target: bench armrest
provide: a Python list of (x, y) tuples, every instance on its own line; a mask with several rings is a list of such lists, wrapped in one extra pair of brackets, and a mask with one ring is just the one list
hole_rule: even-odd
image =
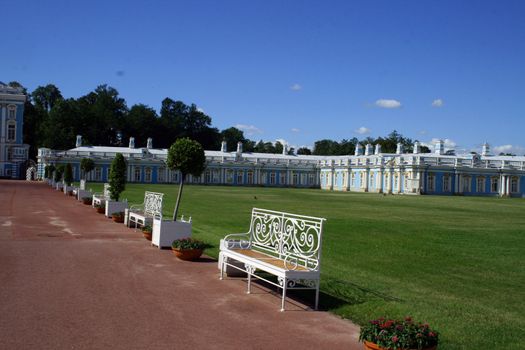
[(238, 249), (249, 249), (251, 246), (251, 236), (249, 232), (247, 233), (240, 233), (230, 234), (224, 237), (224, 245), (229, 249), (237, 248)]

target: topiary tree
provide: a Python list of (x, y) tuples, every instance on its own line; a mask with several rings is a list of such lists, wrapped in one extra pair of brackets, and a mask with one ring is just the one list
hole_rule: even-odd
[(112, 200), (118, 201), (121, 193), (125, 190), (126, 178), (126, 172), (127, 166), (124, 157), (121, 153), (117, 153), (111, 164), (109, 177), (110, 191), (110, 195)]
[(94, 169), (95, 165), (93, 160), (89, 158), (84, 158), (81, 160), (80, 167), (83, 172), (83, 179), (85, 179), (87, 174)]
[(63, 179), (62, 178), (64, 171), (64, 165), (62, 164), (58, 164), (60, 165), (57, 165), (55, 170), (54, 173), (54, 180), (55, 182), (59, 182)]
[(181, 174), (181, 178), (179, 190), (173, 216), (173, 220), (176, 221), (184, 183), (186, 175), (190, 174), (194, 176), (200, 176), (205, 168), (205, 154), (202, 146), (199, 142), (186, 138), (180, 138), (168, 149), (167, 166), (172, 170), (179, 170)]
[(56, 169), (56, 167), (52, 164), (45, 166), (45, 170), (47, 170), (47, 175), (44, 176), (48, 179), (52, 179), (53, 178), (53, 174)]
[(67, 163), (64, 168), (64, 182), (65, 182), (67, 186), (71, 186), (71, 185), (73, 181), (73, 176), (72, 165), (69, 163)]

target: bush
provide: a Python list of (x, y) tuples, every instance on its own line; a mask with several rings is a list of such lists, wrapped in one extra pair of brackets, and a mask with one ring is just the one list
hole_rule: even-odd
[(205, 249), (210, 247), (209, 245), (199, 240), (198, 240), (191, 238), (184, 238), (182, 239), (178, 239), (173, 241), (172, 246), (173, 249), (180, 250), (203, 249)]
[(403, 320), (388, 320), (384, 318), (380, 318), (376, 320), (369, 321), (366, 325), (361, 327), (359, 341), (368, 341), (386, 349), (398, 350), (403, 349), (424, 349), (438, 344), (438, 332), (429, 328), (429, 324), (417, 323), (413, 322), (411, 318), (408, 317)]

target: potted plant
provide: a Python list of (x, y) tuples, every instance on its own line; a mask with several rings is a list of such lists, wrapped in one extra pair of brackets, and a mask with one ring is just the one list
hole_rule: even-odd
[(83, 204), (87, 205), (91, 205), (92, 203), (92, 197), (82, 197), (82, 200)]
[(202, 254), (204, 249), (208, 247), (207, 244), (199, 240), (194, 239), (190, 237), (191, 238), (186, 238), (178, 239), (174, 240), (172, 244), (172, 250), (176, 256), (178, 258), (182, 260), (194, 260), (199, 258)]
[(117, 212), (123, 212), (128, 206), (127, 200), (120, 201), (120, 197), (121, 193), (125, 190), (126, 180), (126, 171), (127, 167), (126, 162), (124, 156), (120, 153), (116, 153), (115, 157), (112, 162), (110, 167), (109, 178), (109, 185), (110, 199), (105, 200), (106, 210), (106, 216), (108, 217)]
[(94, 206), (97, 212), (97, 213), (102, 214), (106, 213), (105, 212), (105, 205), (103, 204), (95, 204), (95, 206)]
[(436, 350), (438, 343), (438, 332), (430, 328), (428, 324), (419, 323), (413, 322), (409, 316), (402, 320), (395, 320), (383, 318), (369, 321), (367, 324), (361, 327), (359, 340), (363, 342), (367, 350), (410, 350), (414, 349), (423, 350)]
[(124, 212), (115, 212), (117, 213), (112, 213), (112, 218), (114, 222), (119, 223), (123, 223), (124, 221)]
[(146, 225), (142, 227), (143, 236), (148, 240), (151, 241), (152, 239), (152, 227), (148, 225)]

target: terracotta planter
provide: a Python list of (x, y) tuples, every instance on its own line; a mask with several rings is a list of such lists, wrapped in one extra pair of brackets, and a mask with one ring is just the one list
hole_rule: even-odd
[(91, 205), (92, 203), (91, 199), (89, 200), (85, 200), (81, 201), (83, 202), (83, 204), (87, 205)]
[(182, 260), (184, 260), (189, 261), (198, 259), (202, 254), (203, 253), (203, 249), (195, 249), (181, 250), (172, 248), (172, 250), (176, 257)]
[(124, 221), (124, 217), (122, 216), (112, 216), (113, 221), (117, 223), (123, 223)]
[(152, 233), (150, 232), (143, 232), (143, 236), (148, 240), (151, 241), (152, 239)]
[[(367, 350), (390, 350), (379, 346), (376, 344), (372, 342), (366, 341), (364, 341), (364, 348)], [(425, 348), (422, 349), (425, 350), (435, 350), (437, 349), (437, 345), (434, 346)], [(405, 349), (408, 350), (412, 350), (410, 349)]]
[(105, 208), (103, 207), (97, 207), (96, 209), (97, 213), (102, 214), (106, 213), (105, 212)]
[(73, 196), (73, 191), (68, 191), (68, 195), (71, 196)]

